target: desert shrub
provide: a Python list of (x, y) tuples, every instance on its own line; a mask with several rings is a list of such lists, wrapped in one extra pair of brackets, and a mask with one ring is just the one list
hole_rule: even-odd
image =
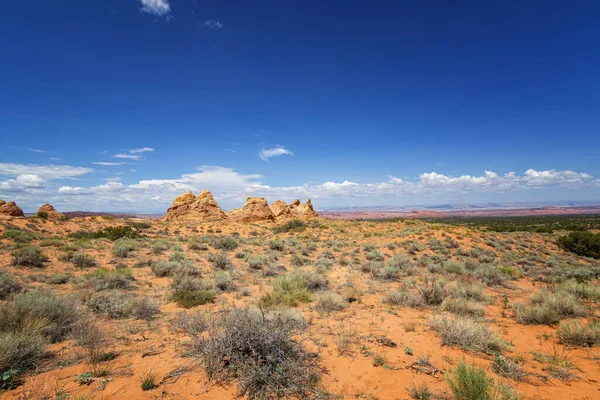
[(382, 261), (384, 260), (384, 256), (380, 251), (375, 249), (369, 252), (365, 255), (365, 259), (369, 261)]
[(170, 247), (169, 243), (163, 240), (156, 240), (154, 241), (153, 241), (150, 247), (153, 254), (159, 254), (169, 249)]
[(82, 284), (82, 286), (93, 286), (95, 290), (100, 291), (114, 289), (126, 289), (132, 287), (132, 281), (134, 280), (132, 270), (128, 268), (112, 270), (113, 271), (103, 268), (95, 271), (84, 276), (85, 280)]
[(135, 318), (144, 320), (149, 321), (153, 319), (156, 315), (160, 313), (160, 307), (156, 301), (149, 297), (136, 297), (132, 302), (131, 311), (131, 315)]
[(272, 292), (261, 297), (260, 301), (263, 306), (269, 307), (277, 305), (281, 305), (291, 307), (297, 306), (301, 302), (306, 302), (310, 301), (311, 297), (308, 291), (308, 284), (302, 275), (292, 274), (286, 274), (278, 277), (274, 280)]
[(560, 247), (581, 256), (596, 258), (596, 259), (600, 258), (600, 233), (598, 233), (575, 231), (576, 232), (571, 232), (567, 235), (559, 237), (557, 242)]
[(567, 292), (575, 296), (580, 299), (592, 301), (600, 301), (600, 287), (584, 282), (578, 282), (572, 279), (566, 281), (560, 285), (559, 290)]
[(286, 242), (280, 239), (274, 239), (270, 241), (269, 241), (268, 245), (271, 250), (284, 251), (286, 247), (285, 243)]
[(424, 381), (417, 384), (413, 382), (410, 386), (409, 385), (406, 389), (408, 392), (411, 399), (416, 400), (432, 400), (436, 399), (435, 394), (430, 390), (426, 381)]
[(151, 269), (156, 277), (162, 277), (171, 276), (174, 270), (180, 265), (178, 262), (160, 260), (151, 264)]
[(0, 332), (38, 331), (51, 342), (61, 341), (69, 335), (73, 328), (80, 320), (82, 316), (81, 310), (73, 298), (57, 297), (50, 291), (38, 289), (18, 294), (10, 301), (0, 304)]
[(296, 232), (304, 230), (306, 227), (306, 223), (303, 221), (295, 219), (273, 229), (274, 233), (283, 233), (292, 231)]
[(23, 266), (37, 268), (42, 268), (49, 259), (41, 252), (39, 248), (31, 246), (26, 246), (13, 251), (12, 255), (13, 257), (11, 261), (13, 265), (18, 266)]
[(451, 281), (444, 285), (444, 291), (450, 296), (457, 298), (461, 298), (483, 302), (487, 302), (491, 299), (484, 293), (485, 285), (479, 281), (472, 279), (462, 279), (457, 281)]
[(562, 322), (557, 332), (558, 340), (563, 344), (575, 346), (591, 347), (600, 345), (600, 321), (593, 321), (584, 326), (580, 322), (576, 321), (575, 322), (569, 323)]
[[(45, 352), (47, 340), (42, 334), (36, 331), (31, 331), (22, 326), (20, 330), (12, 331), (0, 330), (0, 379), (8, 374), (7, 377), (13, 375), (15, 379), (13, 383), (17, 384), (18, 376), (21, 371), (35, 368)], [(10, 386), (8, 380), (2, 379), (2, 389), (12, 389), (4, 386)], [(31, 321), (32, 325), (35, 322)]]
[(416, 308), (425, 306), (420, 295), (414, 293), (404, 286), (394, 291), (389, 292), (384, 296), (383, 302), (387, 304), (399, 306), (406, 306)]
[(430, 276), (427, 276), (421, 285), (417, 286), (417, 289), (422, 299), (424, 304), (431, 306), (439, 305), (444, 301), (447, 296), (446, 292), (444, 290), (444, 283)]
[(490, 264), (485, 263), (481, 263), (476, 267), (475, 271), (475, 275), (479, 277), (484, 282), (489, 286), (507, 286), (507, 276), (503, 274), (501, 270)]
[(6, 230), (3, 234), (3, 237), (7, 239), (12, 240), (17, 243), (27, 243), (34, 239), (31, 235), (24, 231), (16, 229), (8, 229), (10, 230)]
[(327, 258), (321, 257), (319, 258), (318, 258), (314, 265), (315, 269), (317, 269), (320, 273), (324, 273), (332, 268), (333, 264), (334, 264), (333, 260)]
[(72, 277), (73, 276), (67, 273), (55, 273), (48, 278), (47, 283), (55, 285), (65, 284), (68, 283), (71, 279)]
[(378, 271), (378, 273), (377, 278), (388, 281), (396, 281), (400, 280), (401, 276), (401, 270), (396, 267), (392, 266), (388, 266)]
[(95, 232), (80, 231), (69, 234), (68, 236), (72, 238), (84, 240), (89, 240), (94, 239), (105, 238), (114, 241), (124, 238), (135, 239), (141, 237), (139, 231), (130, 226), (111, 226)]
[(9, 295), (20, 292), (22, 288), (20, 283), (14, 276), (10, 274), (5, 270), (0, 270), (0, 300), (6, 299)]
[(452, 393), (455, 400), (517, 400), (520, 398), (513, 391), (506, 387), (494, 383), (492, 379), (488, 377), (485, 371), (475, 365), (467, 365), (463, 359), (458, 364), (456, 369), (452, 371), (446, 378)]
[(409, 256), (396, 254), (388, 261), (388, 267), (390, 267), (403, 271), (407, 269), (408, 268), (413, 266), (413, 263)]
[(231, 251), (238, 247), (239, 246), (238, 242), (234, 237), (230, 236), (222, 236), (224, 237), (220, 237), (213, 242), (213, 247), (220, 250), (227, 251)]
[(531, 296), (531, 304), (525, 304), (519, 303), (513, 304), (513, 310), (518, 322), (524, 324), (554, 324), (565, 318), (583, 316), (586, 314), (585, 310), (577, 300), (575, 296), (563, 291), (553, 293), (546, 290), (542, 290)]
[(130, 239), (118, 239), (114, 244), (111, 252), (115, 256), (121, 258), (125, 258), (129, 257), (130, 253), (135, 250), (136, 250), (138, 246), (136, 242)]
[(458, 274), (464, 274), (466, 271), (465, 264), (455, 261), (447, 261), (442, 264), (442, 265), (445, 271), (449, 273)]
[[(194, 354), (201, 360), (209, 380), (222, 382), (233, 381), (237, 383), (240, 395), (253, 399), (284, 398), (309, 398), (316, 396), (316, 387), (320, 376), (315, 357), (306, 351), (297, 337), (305, 328), (305, 324), (299, 324), (297, 318), (289, 319), (286, 315), (269, 312), (263, 313), (248, 309), (235, 309), (210, 321), (197, 316), (194, 321), (180, 324), (194, 340)], [(227, 360), (227, 368), (223, 368), (223, 359)]]
[(213, 278), (214, 286), (222, 291), (226, 291), (235, 290), (236, 286), (233, 276), (227, 271), (219, 270), (215, 272)]
[(318, 291), (327, 289), (328, 285), (328, 281), (325, 276), (314, 272), (310, 270), (301, 270), (297, 272), (304, 280), (306, 283), (308, 291), (315, 292), (313, 291)]
[(257, 255), (259, 256), (251, 256), (247, 261), (250, 268), (259, 270), (260, 269), (264, 266), (268, 264), (268, 259), (266, 256), (262, 255)]
[(93, 257), (82, 252), (76, 252), (69, 255), (69, 261), (74, 264), (75, 267), (80, 268), (92, 268), (98, 265)]
[(158, 387), (157, 381), (158, 377), (157, 376), (154, 372), (150, 371), (141, 376), (140, 380), (141, 384), (141, 389), (144, 391), (152, 390)]
[(482, 304), (475, 302), (462, 298), (448, 298), (441, 304), (441, 309), (448, 311), (452, 313), (464, 316), (483, 317), (485, 314), (485, 308)]
[(315, 297), (316, 299), (315, 309), (320, 313), (327, 314), (336, 311), (340, 311), (347, 307), (348, 303), (338, 294), (332, 292), (326, 291), (321, 291), (316, 293)]
[(465, 350), (476, 352), (500, 352), (504, 350), (508, 347), (507, 343), (495, 333), (489, 330), (485, 324), (476, 322), (470, 318), (445, 314), (435, 315), (430, 318), (430, 327), (440, 335), (443, 345), (457, 346)]
[(195, 251), (202, 250), (208, 250), (208, 246), (206, 244), (194, 239), (195, 240), (191, 240), (188, 244), (188, 249), (191, 250)]
[(88, 309), (89, 309), (94, 313), (113, 319), (121, 319), (131, 317), (133, 303), (136, 297), (134, 294), (117, 291), (110, 291), (112, 292), (95, 293), (91, 295), (87, 302)]
[(220, 252), (220, 253), (213, 254), (213, 253), (208, 254), (208, 261), (211, 262), (214, 269), (226, 270), (234, 268), (233, 267), (233, 265), (230, 260), (224, 252)]
[(494, 360), (492, 364), (492, 369), (498, 374), (506, 378), (521, 381), (528, 373), (521, 367), (520, 363), (511, 358), (510, 357), (498, 354), (494, 354)]
[(186, 308), (189, 308), (209, 303), (213, 303), (216, 296), (215, 292), (210, 290), (199, 289), (189, 290), (185, 289), (181, 289), (174, 293), (173, 297), (179, 306)]
[(361, 272), (370, 274), (373, 276), (377, 276), (379, 273), (382, 267), (382, 263), (374, 261), (368, 261), (370, 262), (365, 262), (361, 264), (360, 268)]

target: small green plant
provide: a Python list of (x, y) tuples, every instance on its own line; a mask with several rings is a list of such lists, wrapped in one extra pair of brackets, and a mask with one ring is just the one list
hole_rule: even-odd
[(404, 350), (404, 353), (407, 355), (414, 355), (414, 353), (413, 349), (407, 346), (406, 346)]
[(89, 372), (84, 372), (76, 377), (76, 382), (80, 384), (78, 385), (89, 385), (93, 382), (93, 378), (91, 373)]
[(23, 266), (37, 268), (43, 268), (45, 264), (49, 259), (41, 252), (39, 248), (31, 246), (26, 246), (16, 250), (12, 254), (12, 264), (16, 266)]
[(3, 390), (11, 390), (15, 388), (21, 384), (20, 375), (21, 377), (21, 371), (17, 369), (10, 369), (3, 372), (0, 377), (0, 388)]
[(48, 218), (48, 212), (42, 211), (38, 211), (36, 215), (37, 219), (38, 218), (47, 220)]
[(141, 376), (141, 387), (143, 391), (153, 390), (154, 389), (158, 387), (157, 383), (157, 377), (155, 373), (151, 371), (150, 371)]
[(192, 290), (184, 289), (176, 292), (173, 296), (178, 305), (185, 308), (189, 308), (209, 303), (213, 303), (216, 296), (215, 292), (208, 290), (198, 289)]

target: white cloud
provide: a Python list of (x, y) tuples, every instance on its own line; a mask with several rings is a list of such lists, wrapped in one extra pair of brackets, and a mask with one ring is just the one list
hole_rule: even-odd
[(133, 168), (129, 170), (130, 172), (135, 173), (136, 171), (136, 169), (133, 169)]
[(154, 148), (144, 147), (142, 148), (131, 149), (130, 148), (129, 153), (133, 154), (137, 154), (147, 152), (151, 152), (155, 150)]
[(62, 159), (58, 157), (50, 157), (50, 160), (53, 161), (59, 161)]
[(0, 163), (0, 175), (15, 176), (27, 174), (31, 174), (36, 175), (44, 179), (63, 179), (76, 177), (87, 174), (93, 171), (93, 169), (89, 168), (64, 165), (44, 165), (26, 164), (4, 163)]
[(209, 28), (212, 29), (220, 29), (224, 27), (224, 24), (217, 20), (211, 19), (210, 20), (206, 20), (204, 23), (204, 26)]
[(168, 0), (140, 0), (142, 7), (140, 11), (159, 16), (162, 16), (170, 12), (170, 4)]
[(90, 164), (105, 166), (117, 166), (127, 164), (123, 162), (93, 162)]
[(117, 158), (126, 159), (137, 160), (141, 159), (142, 156), (133, 154), (125, 154), (121, 153), (113, 156), (113, 157)]
[(295, 198), (305, 199), (309, 197), (315, 200), (316, 206), (345, 204), (349, 205), (386, 204), (390, 205), (438, 203), (460, 201), (473, 202), (482, 196), (497, 200), (503, 192), (512, 201), (531, 198), (523, 192), (561, 190), (561, 196), (566, 196), (564, 190), (578, 189), (575, 193), (581, 193), (582, 189), (600, 194), (600, 180), (586, 173), (553, 170), (539, 171), (531, 169), (519, 174), (512, 172), (501, 174), (487, 170), (481, 175), (451, 176), (436, 172), (423, 173), (414, 179), (404, 179), (394, 176), (389, 176), (381, 181), (359, 182), (347, 180), (288, 186), (273, 186), (266, 183), (261, 175), (242, 173), (234, 169), (218, 166), (200, 166), (197, 171), (171, 179), (145, 179), (133, 184), (123, 184), (117, 176), (105, 179), (106, 183), (94, 186), (82, 186), (57, 185), (52, 179), (74, 178), (93, 170), (70, 166), (0, 164), (0, 175), (8, 175), (10, 179), (0, 182), (0, 198), (10, 198), (34, 210), (45, 202), (51, 202), (56, 208), (105, 211), (154, 211), (166, 209), (175, 197), (184, 191), (191, 190), (196, 193), (205, 188), (210, 189), (225, 210), (240, 206), (248, 195), (265, 197), (271, 202), (277, 199), (289, 201)]
[(282, 146), (276, 146), (276, 147), (269, 149), (263, 149), (259, 152), (259, 156), (261, 160), (266, 161), (268, 161), (270, 158), (285, 155), (293, 155), (293, 153), (289, 150)]
[(29, 148), (28, 150), (32, 152), (41, 153), (46, 153), (47, 151), (39, 149)]

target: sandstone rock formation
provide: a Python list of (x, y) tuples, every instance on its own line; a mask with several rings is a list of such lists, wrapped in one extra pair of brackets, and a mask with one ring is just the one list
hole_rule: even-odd
[(232, 220), (239, 222), (243, 222), (274, 221), (275, 217), (265, 198), (259, 197), (248, 197), (244, 205), (241, 209), (233, 209), (229, 215)]
[(47, 214), (47, 219), (53, 221), (57, 221), (63, 217), (63, 214), (59, 212), (51, 205), (47, 203), (46, 203), (39, 208), (37, 212), (38, 217), (41, 213), (45, 213), (46, 216)]
[(269, 207), (276, 218), (281, 218), (292, 217), (292, 214), (290, 208), (285, 201), (277, 200)]
[(206, 219), (226, 218), (226, 214), (221, 208), (208, 190), (204, 190), (196, 197), (190, 190), (175, 198), (172, 204), (162, 218), (164, 220), (193, 219), (208, 220)]
[(312, 203), (309, 198), (306, 203), (302, 204), (301, 205), (300, 200), (296, 199), (291, 203), (290, 207), (290, 211), (293, 216), (299, 218), (314, 218), (318, 217), (318, 213), (313, 209)]
[(23, 217), (25, 216), (21, 208), (17, 206), (18, 205), (14, 202), (5, 202), (4, 200), (0, 200), (0, 215), (10, 216), (15, 217)]

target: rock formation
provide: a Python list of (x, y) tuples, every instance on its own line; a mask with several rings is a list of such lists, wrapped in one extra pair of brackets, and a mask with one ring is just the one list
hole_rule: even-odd
[(17, 206), (18, 205), (14, 202), (5, 202), (4, 200), (0, 200), (0, 215), (2, 215), (14, 217), (23, 217), (25, 216), (21, 208)]
[(63, 214), (59, 212), (51, 205), (47, 203), (38, 208), (37, 215), (40, 216), (40, 213), (44, 213), (47, 217), (47, 219), (53, 221), (57, 221), (63, 217)]
[(299, 218), (314, 218), (318, 217), (318, 213), (313, 209), (312, 203), (309, 198), (306, 203), (302, 204), (301, 205), (300, 200), (296, 199), (291, 203), (290, 207), (290, 211), (293, 216)]
[(259, 197), (248, 197), (244, 205), (241, 209), (233, 209), (229, 215), (232, 220), (239, 222), (243, 222), (274, 221), (275, 217), (265, 198)]
[(162, 218), (164, 220), (191, 219), (198, 219), (203, 220), (221, 218), (226, 218), (226, 214), (221, 208), (208, 190), (204, 190), (196, 197), (190, 190), (175, 198), (172, 204)]
[(269, 207), (276, 218), (281, 218), (292, 217), (292, 214), (290, 208), (285, 201), (277, 200)]
[(228, 219), (237, 222), (245, 223), (258, 222), (272, 222), (294, 218), (305, 219), (314, 218), (319, 215), (314, 211), (310, 198), (305, 204), (301, 204), (299, 200), (296, 200), (289, 205), (285, 202), (280, 200), (275, 201), (270, 207), (265, 198), (259, 197), (248, 197), (242, 208), (235, 209), (228, 213), (224, 212), (219, 206), (208, 190), (204, 190), (196, 197), (190, 190), (175, 198), (172, 204), (162, 218), (164, 220), (201, 220)]

